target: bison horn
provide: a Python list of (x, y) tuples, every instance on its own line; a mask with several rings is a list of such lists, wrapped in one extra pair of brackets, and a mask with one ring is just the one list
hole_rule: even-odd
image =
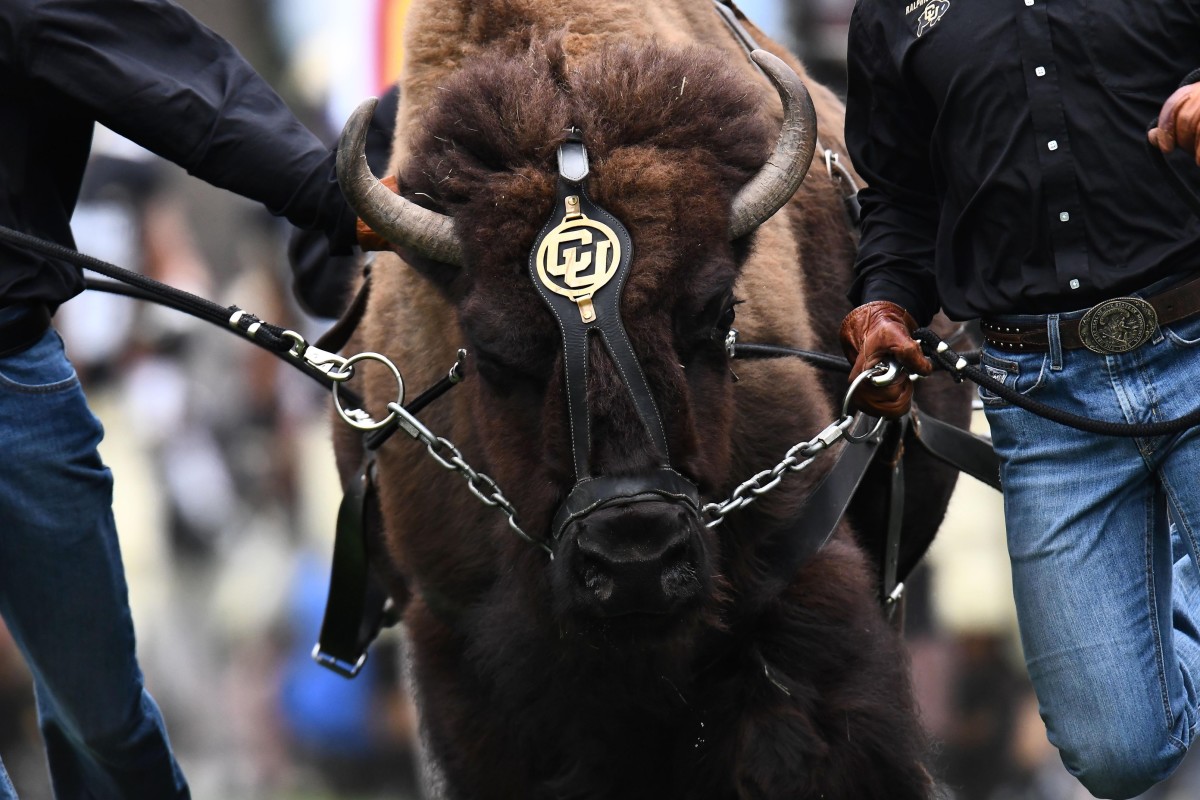
[(784, 113), (783, 125), (773, 153), (761, 169), (738, 193), (732, 202), (729, 232), (730, 239), (737, 239), (751, 232), (769, 218), (791, 198), (802, 182), (808, 170), (816, 145), (816, 113), (809, 93), (798, 75), (779, 58), (763, 50), (755, 50), (751, 57), (764, 71), (775, 86), (783, 103)]
[(344, 194), (358, 215), (377, 233), (395, 245), (407, 247), (433, 260), (455, 266), (464, 266), (462, 243), (454, 229), (453, 218), (422, 207), (393, 192), (375, 177), (367, 164), (365, 149), (368, 127), (378, 100), (371, 98), (360, 104), (347, 121), (339, 142), (337, 158), (337, 175)]

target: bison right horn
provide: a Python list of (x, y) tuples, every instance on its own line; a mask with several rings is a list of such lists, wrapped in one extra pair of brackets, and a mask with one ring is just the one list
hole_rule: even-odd
[(372, 97), (360, 104), (347, 121), (339, 142), (336, 167), (339, 182), (349, 203), (374, 232), (396, 245), (411, 248), (422, 255), (439, 262), (460, 267), (464, 265), (463, 246), (454, 228), (453, 218), (422, 207), (396, 194), (375, 177), (367, 163), (365, 149), (368, 127), (378, 100)]
[(734, 198), (731, 208), (729, 236), (732, 241), (748, 234), (768, 219), (790, 199), (802, 183), (810, 165), (816, 146), (817, 119), (812, 100), (802, 80), (784, 61), (763, 50), (754, 50), (751, 56), (769, 77), (779, 93), (784, 109), (783, 125), (773, 153), (757, 174), (746, 183)]

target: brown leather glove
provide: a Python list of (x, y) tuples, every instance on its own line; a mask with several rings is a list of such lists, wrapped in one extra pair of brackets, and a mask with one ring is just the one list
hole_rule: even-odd
[[(918, 327), (915, 321), (905, 309), (890, 301), (874, 301), (856, 307), (843, 319), (839, 334), (843, 349), (852, 366), (850, 377), (851, 382), (862, 372), (884, 361), (893, 360), (913, 374), (927, 375), (932, 372), (932, 365), (910, 334)], [(860, 384), (851, 400), (852, 404), (868, 414), (892, 418), (903, 416), (909, 410), (913, 392), (913, 385), (906, 375), (901, 374), (890, 384), (881, 387), (868, 380)]]
[(1166, 100), (1159, 114), (1157, 127), (1151, 129), (1148, 135), (1150, 142), (1158, 147), (1165, 153), (1170, 153), (1177, 145), (1192, 154), (1198, 164), (1200, 164), (1200, 95), (1200, 84), (1194, 83), (1180, 87)]
[[(391, 243), (371, 229), (366, 222), (359, 218), (356, 224), (356, 235), (359, 246), (364, 251), (385, 251), (393, 249)], [(396, 177), (390, 175), (380, 179), (382, 183), (398, 195), (399, 191)]]

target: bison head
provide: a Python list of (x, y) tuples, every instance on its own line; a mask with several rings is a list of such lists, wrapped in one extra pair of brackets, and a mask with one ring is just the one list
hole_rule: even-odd
[[(805, 88), (786, 65), (766, 53), (754, 54), (784, 100), (784, 125), (773, 152), (762, 88), (744, 80), (711, 49), (616, 45), (571, 62), (552, 43), (513, 57), (485, 56), (455, 74), (408, 149), (398, 197), (373, 178), (362, 155), (368, 105), (347, 125), (338, 169), (355, 209), (452, 303), (470, 351), (473, 464), (489, 473), (513, 502), (525, 531), (544, 542), (554, 556), (545, 581), (558, 622), (637, 630), (677, 625), (713, 603), (720, 543), (701, 520), (698, 501), (728, 490), (731, 479), (732, 377), (723, 343), (734, 318), (734, 286), (748, 249), (748, 234), (792, 197), (804, 176), (814, 148), (815, 116)], [(584, 301), (557, 308), (531, 266), (531, 254), (571, 199), (572, 187), (563, 188), (558, 155), (573, 134), (582, 140), (591, 169), (576, 187), (627, 231), (633, 259), (606, 310), (617, 317), (588, 321)], [(602, 256), (593, 250), (571, 255), (580, 271), (595, 269)]]

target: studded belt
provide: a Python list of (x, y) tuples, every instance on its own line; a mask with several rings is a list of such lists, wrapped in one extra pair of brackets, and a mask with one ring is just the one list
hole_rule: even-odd
[[(1186, 282), (1144, 299), (1132, 296), (1109, 299), (1089, 308), (1079, 319), (1059, 319), (1059, 338), (1064, 349), (1086, 348), (1100, 354), (1112, 354), (1128, 352), (1153, 338), (1159, 326), (1182, 320), (1200, 312), (1200, 275)], [(1006, 352), (1044, 352), (1049, 350), (1049, 332), (1046, 323), (1016, 325), (981, 319), (981, 327), (986, 343)]]

